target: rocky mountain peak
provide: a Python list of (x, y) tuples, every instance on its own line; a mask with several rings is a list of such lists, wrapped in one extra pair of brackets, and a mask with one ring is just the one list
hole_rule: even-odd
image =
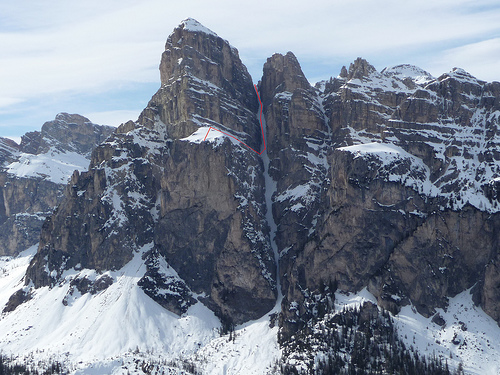
[(59, 124), (63, 123), (68, 124), (78, 125), (82, 126), (86, 123), (92, 122), (89, 119), (81, 115), (77, 114), (71, 114), (63, 112), (56, 114), (55, 121), (53, 122), (47, 122), (42, 126), (42, 130), (43, 132), (45, 126), (45, 131), (47, 131), (47, 128), (51, 126), (52, 125), (59, 123)]
[(480, 85), (482, 85), (487, 82), (479, 80), (475, 77), (465, 70), (461, 68), (455, 67), (450, 72), (442, 74), (437, 80), (441, 82), (449, 79), (453, 79), (459, 81), (463, 83), (470, 83)]
[(62, 200), (64, 188), (75, 169), (82, 171), (87, 169), (90, 161), (90, 153), (96, 146), (113, 132), (113, 127), (97, 125), (85, 117), (75, 114), (59, 113), (54, 120), (46, 122), (40, 131), (29, 132), (22, 136), (21, 145), (0, 137), (0, 255), (15, 255), (38, 242), (44, 220)]
[[(218, 75), (216, 71), (211, 71), (210, 66), (214, 69), (216, 64), (224, 64), (224, 70), (219, 73), (225, 74), (225, 79), (231, 79), (229, 69), (232, 65), (230, 60), (234, 58), (239, 59), (237, 50), (216, 34), (193, 19), (189, 18), (181, 22), (168, 37), (160, 66), (160, 75), (162, 85), (168, 84), (172, 78), (176, 78), (185, 74), (190, 73), (200, 79), (211, 81), (211, 79), (219, 78), (213, 75)], [(203, 60), (201, 66), (199, 60)], [(212, 82), (216, 84), (219, 82)]]
[(15, 156), (19, 150), (19, 145), (14, 141), (10, 139), (2, 137), (0, 137), (0, 165), (2, 165), (10, 161), (12, 161)]
[(310, 89), (310, 85), (304, 74), (296, 57), (292, 52), (288, 52), (286, 55), (278, 54), (274, 54), (272, 57), (268, 58), (263, 68), (263, 76), (260, 88), (264, 99), (264, 105), (268, 104), (268, 100), (273, 98), (277, 94), (281, 92), (287, 92), (291, 93), (298, 89)]
[(252, 79), (239, 57), (237, 49), (193, 19), (186, 19), (169, 35), (160, 63), (161, 88), (154, 96), (139, 118), (139, 124), (152, 128), (156, 118), (166, 125), (169, 137), (176, 139), (188, 137), (201, 127), (212, 127), (229, 132), (233, 131), (245, 133), (238, 136), (254, 149), (259, 149), (261, 140), (259, 136), (260, 128), (255, 116), (259, 106)]
[(239, 57), (238, 50), (216, 34), (193, 19), (185, 20), (171, 33), (166, 42), (165, 51), (162, 55), (160, 66), (160, 73), (162, 85), (170, 84), (175, 79), (188, 75), (208, 82), (222, 89), (230, 89), (239, 99), (247, 100), (250, 105), (255, 106), (254, 100), (245, 97), (253, 86), (252, 80), (246, 68), (242, 63)]
[(416, 84), (420, 85), (424, 85), (430, 82), (435, 79), (431, 74), (424, 70), (416, 66), (409, 64), (402, 64), (398, 65), (384, 68), (381, 72), (382, 75), (399, 79), (404, 82), (407, 82), (408, 80), (412, 81)]
[(354, 62), (350, 64), (347, 77), (348, 80), (355, 79), (361, 79), (366, 78), (372, 74), (376, 72), (375, 67), (368, 63), (368, 61), (360, 57), (358, 57)]
[[(38, 287), (64, 282), (63, 271), (74, 268), (102, 271), (120, 269), (137, 256), (145, 262), (138, 284), (146, 294), (171, 311), (183, 315), (191, 305), (201, 301), (227, 322), (239, 323), (260, 317), (276, 304), (276, 266), (269, 240), (269, 227), (262, 215), (266, 210), (262, 179), (263, 168), (261, 157), (247, 146), (259, 151), (262, 133), (257, 115), (259, 107), (257, 96), (251, 78), (236, 51), (229, 43), (191, 19), (182, 22), (168, 38), (160, 66), (162, 85), (152, 98), (136, 123), (127, 122), (93, 152), (89, 171), (74, 174), (66, 190), (63, 203), (45, 223), (40, 238), (39, 249), (27, 272), (27, 281)], [(84, 275), (78, 275), (73, 282), (83, 285), (80, 292), (95, 290), (95, 285), (84, 285)], [(169, 266), (174, 269), (177, 276), (172, 275)]]
[[(258, 122), (259, 106), (251, 79), (233, 46), (193, 19), (186, 19), (170, 34), (160, 62), (161, 84), (137, 122), (128, 121), (94, 150), (89, 170), (74, 173), (58, 208), (44, 221), (38, 248), (26, 270), (24, 287), (11, 295), (0, 323), (14, 322), (12, 332), (0, 346), (9, 348), (14, 340), (36, 342), (37, 326), (21, 327), (15, 313), (38, 310), (53, 316), (53, 301), (60, 301), (63, 320), (81, 306), (99, 306), (93, 325), (60, 337), (64, 351), (69, 339), (78, 346), (89, 329), (104, 327), (117, 303), (126, 308), (111, 316), (120, 319), (134, 310), (141, 312), (129, 320), (141, 323), (122, 342), (132, 342), (145, 324), (160, 335), (159, 344), (138, 346), (137, 351), (153, 348), (152, 355), (170, 355), (191, 333), (196, 312), (222, 320), (222, 330), (247, 321), (244, 330), (259, 323), (259, 341), (268, 324), (266, 315), (281, 300), (280, 318), (271, 320), (280, 327), (269, 335), (279, 335), (280, 360), (295, 373), (297, 366), (338, 353), (333, 332), (322, 343), (316, 335), (327, 327), (348, 334), (344, 313), (363, 324), (381, 308), (423, 319), (416, 311), (430, 319), (427, 327), (433, 350), (443, 348), (451, 364), (450, 345), (467, 336), (469, 348), (475, 347), (470, 338), (482, 331), (465, 328), (434, 313), (452, 316), (452, 310), (445, 312), (451, 297), (471, 292), (475, 301), (494, 319), (500, 322), (500, 289), (498, 241), (500, 226), (500, 83), (483, 83), (459, 68), (436, 79), (420, 68), (405, 63), (379, 71), (360, 57), (338, 76), (311, 88), (294, 53), (275, 54), (266, 61), (259, 90), (266, 127), (266, 150), (257, 154), (238, 139), (258, 150), (263, 136)], [(31, 145), (35, 152), (64, 143), (76, 148), (78, 129), (88, 125), (87, 118), (60, 114), (40, 131), (26, 136), (24, 147)], [(25, 185), (5, 184), (0, 195), (0, 219), (13, 224), (16, 204), (32, 204)], [(341, 310), (345, 301), (359, 302), (364, 295), (371, 301), (361, 312)], [(194, 342), (193, 357), (199, 363), (209, 338)], [(149, 313), (176, 323), (149, 324)], [(121, 328), (107, 336), (115, 343), (124, 337)], [(162, 335), (176, 326), (183, 328), (182, 335)], [(52, 323), (45, 340), (54, 349)], [(179, 316), (179, 320), (161, 310), (153, 301)], [(214, 351), (224, 347), (223, 340), (215, 339)], [(30, 217), (35, 220), (42, 208), (38, 205)], [(233, 348), (249, 336), (231, 342)], [(430, 321), (439, 323), (439, 335)], [(303, 337), (314, 344), (303, 346)], [(0, 237), (0, 245), (12, 239)], [(37, 179), (31, 186), (41, 190)], [(350, 359), (343, 357), (341, 367)]]
[(348, 72), (346, 66), (342, 66), (339, 76), (340, 78), (344, 78), (344, 79), (348, 78)]
[(196, 33), (200, 32), (205, 34), (210, 35), (217, 37), (219, 36), (216, 33), (204, 26), (199, 22), (193, 18), (190, 17), (180, 22), (179, 27), (186, 31)]
[(40, 154), (48, 152), (49, 148), (54, 148), (61, 152), (68, 151), (76, 152), (83, 155), (90, 156), (90, 152), (95, 148), (95, 146), (103, 141), (113, 132), (114, 128), (107, 126), (103, 126), (94, 124), (87, 118), (78, 114), (60, 113), (56, 115), (55, 119), (44, 123), (40, 132), (39, 131), (29, 132), (22, 136), (20, 147), (20, 151), (30, 154)]
[(0, 138), (0, 147), (3, 148), (8, 148), (12, 150), (17, 150), (19, 149), (19, 145), (13, 140), (9, 138), (1, 137)]

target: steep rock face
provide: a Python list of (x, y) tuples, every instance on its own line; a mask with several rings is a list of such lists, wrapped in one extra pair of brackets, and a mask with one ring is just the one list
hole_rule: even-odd
[[(33, 282), (36, 287), (57, 284), (65, 270), (95, 269), (100, 272), (123, 267), (139, 251), (148, 269), (139, 284), (148, 295), (169, 310), (181, 315), (199, 299), (227, 322), (238, 323), (257, 318), (274, 306), (276, 298), (276, 276), (274, 260), (269, 242), (269, 229), (264, 217), (263, 165), (257, 154), (241, 143), (210, 127), (226, 131), (258, 149), (261, 139), (260, 127), (257, 120), (257, 97), (249, 75), (239, 59), (236, 49), (191, 19), (185, 21), (170, 35), (161, 65), (162, 85), (136, 123), (129, 122), (120, 126), (115, 133), (93, 152), (89, 172), (74, 174), (59, 208), (44, 224), (39, 249), (27, 272), (27, 283)], [(73, 283), (80, 285), (84, 276), (77, 272)]]
[(40, 132), (31, 132), (27, 133), (21, 138), (20, 151), (31, 154), (42, 154), (48, 152), (52, 147), (59, 151), (73, 151), (86, 156), (90, 156), (90, 154), (95, 147), (106, 139), (113, 131), (114, 127), (93, 124), (88, 118), (77, 114), (59, 113), (54, 120), (44, 123)]
[(64, 188), (74, 169), (84, 170), (88, 167), (90, 152), (112, 132), (114, 128), (91, 123), (89, 119), (75, 114), (59, 113), (54, 120), (45, 123), (40, 132), (31, 132), (24, 134), (20, 146), (12, 142), (3, 142), (0, 149), (5, 152), (0, 155), (2, 164), (0, 175), (1, 206), (0, 211), (0, 255), (15, 255), (38, 242), (43, 222), (62, 199)]
[(325, 82), (322, 96), (326, 114), (328, 116), (331, 128), (334, 135), (333, 140), (340, 145), (352, 144), (360, 141), (360, 137), (366, 132), (373, 134), (379, 140), (384, 137), (385, 124), (392, 114), (395, 107), (399, 105), (415, 87), (415, 82), (410, 78), (403, 80), (399, 79), (397, 75), (392, 72), (384, 74), (380, 73), (364, 59), (358, 58), (343, 75)]
[(155, 229), (155, 240), (161, 253), (195, 293), (210, 296), (206, 303), (216, 311), (239, 323), (251, 317), (256, 318), (268, 311), (275, 303), (275, 267), (269, 242), (269, 232), (264, 217), (265, 212), (261, 163), (256, 153), (235, 149), (235, 145), (226, 141), (214, 152), (212, 146), (206, 143), (199, 145), (187, 142), (173, 143), (166, 168), (169, 172), (161, 179), (160, 218)]
[(496, 199), (496, 185), (494, 177), (499, 173), (498, 161), (500, 156), (497, 150), (498, 141), (499, 107), (498, 97), (500, 89), (499, 83), (486, 83), (476, 79), (461, 69), (456, 69), (451, 72), (443, 75), (408, 97), (394, 113), (390, 121), (392, 127), (391, 131), (403, 147), (409, 152), (421, 158), (430, 170), (430, 179), (439, 191), (439, 195), (449, 198), (448, 206), (454, 209), (461, 209), (468, 201), (479, 209), (494, 212), (498, 212), (498, 203)]
[(6, 138), (0, 137), (0, 165), (8, 164), (14, 161), (19, 150), (19, 145), (14, 141), (10, 139)]
[(319, 214), (321, 199), (327, 179), (328, 162), (326, 158), (331, 136), (318, 91), (310, 86), (304, 75), (296, 58), (293, 53), (289, 52), (285, 55), (276, 54), (269, 58), (264, 66), (262, 81), (260, 85), (267, 127), (267, 154), (269, 158), (269, 175), (276, 183), (276, 190), (273, 194), (272, 210), (277, 227), (275, 239), (280, 256), (280, 273), (285, 306), (292, 302), (303, 301), (300, 287), (297, 283), (298, 274), (303, 274), (304, 269), (298, 270), (294, 261), (295, 257), (302, 252), (309, 238), (315, 234), (315, 228)]
[(160, 63), (161, 87), (151, 100), (139, 120), (142, 125), (149, 126), (153, 123), (156, 115), (166, 125), (169, 136), (175, 139), (187, 137), (200, 127), (213, 127), (220, 130), (228, 131), (254, 149), (259, 151), (261, 142), (260, 127), (255, 117), (259, 105), (249, 73), (239, 58), (238, 51), (227, 42), (191, 18), (181, 23), (168, 38)]
[[(293, 202), (285, 202), (281, 207), (275, 195), (274, 213), (278, 226), (277, 239), (283, 283), (282, 332), (284, 340), (317, 312), (315, 300), (321, 300), (326, 285), (334, 285), (345, 291), (357, 291), (367, 286), (378, 299), (380, 305), (397, 312), (402, 305), (412, 303), (425, 317), (434, 314), (435, 308), (447, 306), (447, 299), (475, 285), (474, 297), (493, 318), (498, 319), (497, 279), (496, 275), (498, 210), (496, 200), (498, 165), (496, 159), (498, 115), (499, 111), (497, 85), (479, 81), (462, 70), (457, 69), (436, 79), (420, 69), (406, 65), (386, 69), (380, 73), (363, 59), (357, 59), (348, 69), (343, 69), (340, 76), (318, 84), (320, 108), (327, 118), (331, 133), (326, 154), (328, 174), (324, 175), (321, 192), (316, 196), (315, 225), (311, 225), (307, 215), (295, 219), (294, 225), (287, 227), (281, 213), (293, 209)], [(291, 170), (300, 168), (299, 159), (288, 157), (287, 162), (295, 167), (269, 169), (278, 183), (287, 179)], [(267, 120), (269, 135), (280, 132), (283, 111), (275, 111)], [(284, 137), (302, 130), (303, 122), (291, 123), (291, 129), (282, 132)], [(303, 73), (294, 71), (295, 77), (282, 78), (280, 82), (303, 82)], [(300, 141), (289, 137), (289, 148), (300, 149)], [(301, 238), (293, 242), (291, 248), (282, 238)], [(273, 139), (268, 136), (271, 156), (273, 151)], [(316, 108), (309, 108), (310, 117), (316, 112)], [(298, 229), (302, 224), (305, 229), (297, 236)], [(287, 147), (279, 145), (281, 153)], [(262, 82), (266, 82), (266, 68)], [(268, 114), (273, 105), (268, 104)], [(479, 243), (480, 251), (474, 250)]]
[(148, 141), (147, 135), (154, 140), (143, 146), (135, 143), (137, 131), (127, 134), (114, 134), (94, 151), (88, 172), (75, 172), (66, 189), (64, 199), (52, 216), (45, 222), (41, 232), (39, 249), (26, 274), (36, 287), (54, 284), (65, 270), (75, 267), (101, 270), (118, 269), (132, 259), (133, 252), (152, 241), (152, 229), (153, 221), (151, 213), (156, 201), (153, 194), (159, 182), (153, 175), (154, 160), (162, 158), (164, 149), (161, 137), (157, 132), (149, 131), (142, 135), (144, 142)]
[(2, 193), (0, 219), (0, 255), (14, 256), (38, 242), (43, 222), (61, 200), (64, 187), (65, 186), (41, 179), (25, 178), (17, 178), (5, 173), (0, 173), (0, 189)]
[[(455, 295), (477, 284), (482, 285), (485, 279), (485, 268), (497, 254), (498, 239), (495, 233), (498, 233), (500, 222), (499, 215), (490, 215), (468, 206), (459, 212), (446, 211), (433, 213), (407, 238), (395, 248), (386, 267), (382, 273), (385, 278), (383, 284), (376, 276), (375, 279), (383, 294), (380, 299), (386, 301), (397, 301), (403, 298), (408, 298), (422, 315), (428, 316), (432, 315), (436, 306), (446, 306), (447, 297)], [(475, 290), (476, 301), (480, 301), (480, 287)], [(490, 286), (486, 290), (496, 290)]]

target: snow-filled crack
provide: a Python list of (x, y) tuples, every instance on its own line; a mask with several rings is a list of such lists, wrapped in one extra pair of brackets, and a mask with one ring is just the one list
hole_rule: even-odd
[[(272, 208), (273, 199), (273, 195), (277, 190), (276, 182), (272, 178), (269, 173), (270, 160), (266, 149), (262, 151), (261, 155), (264, 166), (265, 195), (266, 213), (266, 219), (270, 227), (270, 239), (272, 250), (273, 250), (276, 267), (276, 280), (278, 297), (277, 300), (277, 306), (281, 306), (282, 295), (279, 271), (279, 253), (275, 238), (277, 231), (277, 225), (274, 219)], [(266, 139), (267, 131), (267, 126), (264, 115), (262, 117), (262, 125), (264, 132), (264, 139)]]

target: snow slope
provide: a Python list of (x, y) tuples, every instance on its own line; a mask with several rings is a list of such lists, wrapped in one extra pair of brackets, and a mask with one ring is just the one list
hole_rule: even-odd
[[(194, 304), (182, 318), (166, 310), (144, 294), (136, 282), (145, 274), (146, 268), (141, 257), (148, 249), (147, 245), (121, 270), (104, 272), (115, 281), (109, 288), (95, 295), (88, 293), (82, 295), (76, 290), (71, 290), (70, 280), (85, 276), (91, 280), (101, 277), (95, 270), (71, 270), (64, 273), (65, 282), (52, 288), (45, 287), (33, 291), (32, 299), (18, 306), (14, 312), (0, 314), (0, 351), (20, 361), (58, 360), (73, 374), (110, 374), (143, 373), (135, 361), (139, 358), (145, 361), (181, 361), (188, 357), (207, 374), (217, 373), (236, 374), (263, 374), (278, 360), (280, 353), (277, 342), (277, 327), (270, 329), (269, 324), (269, 314), (258, 320), (236, 328), (235, 341), (230, 341), (228, 335), (219, 337), (219, 321), (210, 310), (200, 303)], [(4, 307), (11, 295), (24, 286), (24, 274), (36, 250), (35, 245), (16, 258), (0, 258), (0, 309)], [(177, 369), (173, 373), (184, 373)], [(163, 369), (170, 367), (164, 364)]]
[(83, 171), (87, 170), (90, 160), (78, 153), (69, 151), (63, 152), (52, 147), (48, 152), (36, 155), (27, 153), (19, 153), (19, 160), (10, 164), (6, 168), (8, 173), (12, 174), (18, 177), (31, 177), (42, 178), (55, 183), (62, 184), (66, 184), (75, 170)]
[[(218, 320), (211, 311), (199, 303), (191, 308), (186, 316), (179, 318), (154, 302), (137, 286), (137, 282), (143, 275), (146, 269), (140, 253), (135, 254), (135, 258), (119, 271), (104, 273), (113, 279), (114, 283), (106, 290), (96, 295), (86, 294), (82, 296), (78, 291), (70, 292), (70, 282), (64, 283), (51, 289), (46, 287), (35, 290), (31, 300), (19, 306), (14, 312), (3, 314), (0, 319), (0, 347), (3, 352), (18, 353), (42, 352), (48, 355), (63, 355), (74, 361), (92, 362), (107, 359), (125, 352), (135, 350), (170, 355), (190, 354), (214, 337), (219, 324)], [(5, 302), (12, 293), (23, 286), (23, 275), (33, 253), (32, 249), (15, 260), (3, 260), (0, 301)], [(65, 276), (67, 282), (77, 276), (86, 275), (90, 280), (99, 277), (93, 269), (92, 270), (66, 271)], [(67, 307), (62, 303), (66, 296)]]
[(246, 323), (236, 328), (233, 341), (227, 336), (219, 338), (213, 340), (191, 358), (200, 363), (203, 374), (254, 375), (271, 374), (274, 366), (278, 361), (281, 356), (281, 351), (277, 339), (278, 333), (278, 329), (277, 325), (270, 329), (270, 316), (274, 313), (279, 313), (281, 304), (279, 302), (274, 310), (257, 320)]
[[(382, 143), (371, 142), (338, 148), (337, 150), (354, 154), (356, 159), (357, 157), (366, 158), (375, 158), (380, 164), (380, 175), (389, 181), (401, 183), (412, 188), (422, 194), (435, 197), (440, 194), (440, 190), (431, 182), (429, 169), (421, 159), (407, 152), (400, 147), (390, 143)], [(401, 168), (397, 168), (403, 163), (406, 163), (406, 173), (401, 173)]]
[(183, 25), (185, 30), (187, 30), (193, 32), (200, 32), (217, 37), (219, 36), (216, 33), (209, 29), (204, 26), (196, 20), (192, 18), (187, 18), (181, 22), (181, 25)]
[[(431, 180), (429, 167), (424, 163), (422, 159), (407, 152), (400, 147), (393, 143), (381, 143), (373, 142), (363, 139), (361, 143), (350, 146), (337, 148), (337, 150), (352, 153), (357, 157), (377, 159), (380, 165), (380, 176), (388, 181), (399, 182), (429, 197), (446, 197), (448, 201), (447, 209), (461, 210), (466, 204), (470, 204), (478, 209), (492, 213), (500, 211), (500, 207), (497, 201), (488, 199), (484, 192), (484, 186), (499, 179), (499, 171), (500, 165), (494, 162), (479, 162), (480, 147), (468, 147), (469, 150), (477, 155), (472, 159), (468, 159), (461, 155), (449, 157), (452, 161), (444, 176), (434, 181)], [(452, 190), (448, 184), (449, 180), (448, 176), (454, 176), (454, 180), (459, 182), (458, 187)], [(403, 174), (398, 166), (407, 162), (407, 171)], [(461, 134), (466, 133), (467, 129), (461, 129)], [(455, 135), (455, 139), (461, 139), (459, 135)], [(474, 129), (470, 129), (469, 134), (473, 133)]]
[(381, 71), (382, 74), (391, 77), (395, 77), (402, 81), (409, 78), (419, 85), (424, 85), (430, 82), (435, 79), (431, 74), (420, 68), (413, 65), (407, 64), (402, 64), (397, 66), (387, 67)]

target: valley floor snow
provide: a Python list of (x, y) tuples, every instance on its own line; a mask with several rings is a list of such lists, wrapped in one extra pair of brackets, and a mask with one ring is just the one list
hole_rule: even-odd
[[(131, 357), (170, 361), (182, 358), (197, 359), (197, 367), (203, 367), (204, 373), (247, 374), (264, 374), (278, 359), (277, 327), (270, 329), (268, 315), (256, 321), (237, 327), (234, 341), (229, 341), (229, 336), (220, 337), (219, 332), (220, 323), (213, 313), (201, 303), (194, 304), (182, 318), (169, 312), (152, 300), (137, 285), (137, 281), (146, 273), (141, 253), (137, 253), (132, 261), (120, 270), (105, 273), (115, 281), (108, 289), (96, 295), (69, 292), (69, 281), (53, 288), (44, 287), (35, 291), (31, 300), (18, 306), (14, 312), (2, 313), (0, 320), (0, 351), (23, 362), (27, 359), (58, 360), (70, 368), (73, 374), (99, 374), (122, 373), (120, 369)], [(0, 309), (4, 307), (11, 295), (24, 286), (24, 274), (36, 250), (35, 246), (15, 258), (0, 258)], [(97, 276), (93, 270), (65, 271), (65, 278), (69, 280), (79, 274), (85, 274), (91, 279)], [(66, 297), (67, 305), (62, 304)]]
[[(21, 361), (28, 359), (42, 360), (51, 359), (60, 361), (70, 368), (72, 374), (126, 374), (137, 358), (167, 360), (186, 359), (194, 363), (205, 374), (268, 374), (282, 355), (277, 341), (278, 327), (270, 328), (270, 314), (280, 312), (278, 303), (275, 309), (258, 320), (236, 327), (233, 340), (227, 335), (221, 337), (218, 332), (220, 325), (213, 313), (200, 303), (193, 306), (180, 318), (153, 302), (136, 284), (146, 270), (139, 251), (132, 261), (120, 270), (105, 273), (115, 281), (107, 290), (95, 295), (74, 293), (68, 297), (69, 283), (50, 288), (41, 288), (35, 291), (31, 300), (19, 306), (13, 313), (2, 313), (0, 320), (0, 351)], [(438, 356), (455, 368), (462, 362), (467, 373), (486, 375), (500, 374), (500, 329), (494, 320), (473, 304), (469, 290), (450, 299), (447, 310), (437, 309), (447, 324), (441, 327), (420, 315), (410, 306), (406, 306), (394, 319), (399, 335), (408, 347), (413, 346), (426, 356)], [(37, 247), (33, 246), (16, 258), (0, 257), (0, 307), (4, 307), (10, 296), (25, 285), (23, 279), (27, 267)], [(347, 306), (358, 306), (366, 301), (376, 302), (375, 298), (365, 289), (356, 294), (336, 294), (336, 312)], [(94, 270), (66, 271), (65, 276), (68, 280), (80, 272), (91, 278), (96, 277)], [(67, 306), (61, 303), (66, 296)]]

